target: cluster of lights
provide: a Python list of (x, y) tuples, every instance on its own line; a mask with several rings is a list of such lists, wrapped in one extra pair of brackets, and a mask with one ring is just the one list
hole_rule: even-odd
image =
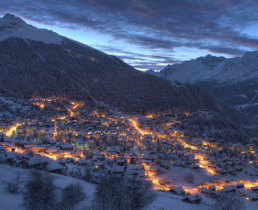
[[(143, 163), (145, 174), (148, 178), (148, 180), (152, 181), (153, 185), (154, 185), (155, 189), (161, 189), (165, 191), (171, 190), (167, 186), (160, 183), (158, 178), (156, 177), (156, 173), (150, 171), (150, 165)], [(216, 170), (210, 167), (210, 163), (207, 159), (207, 156), (204, 154), (196, 153), (194, 158), (198, 160), (198, 166), (204, 169), (211, 175), (216, 175)], [(253, 187), (258, 187), (258, 181), (255, 182), (239, 180), (240, 181), (236, 181), (225, 183), (215, 183), (216, 191), (223, 189), (225, 186), (230, 185), (243, 184), (246, 189), (250, 189)], [(72, 158), (74, 159), (79, 158), (74, 156), (74, 154), (68, 153), (52, 154), (48, 154), (40, 152), (35, 151), (36, 154), (40, 154), (41, 156), (45, 156), (50, 158), (54, 160), (58, 159), (61, 154), (63, 158)], [(154, 135), (154, 133), (140, 128), (137, 120), (128, 118), (129, 122), (130, 121), (132, 126), (137, 130), (139, 134), (144, 135)], [(70, 117), (76, 116), (75, 110), (84, 104), (77, 102), (71, 102), (71, 106), (67, 109)], [(5, 133), (9, 138), (14, 133), (21, 124), (17, 123), (9, 128)], [(184, 148), (190, 148), (194, 150), (199, 150), (198, 147), (190, 145), (186, 143), (182, 140), (178, 139)], [(183, 185), (183, 189), (188, 193), (194, 194), (198, 192), (198, 188), (190, 188)], [(44, 108), (45, 104), (37, 101), (32, 104), (39, 106), (40, 108)], [(27, 151), (20, 148), (15, 147), (15, 152), (20, 153), (24, 153)], [(66, 119), (67, 116), (57, 117), (51, 121), (55, 121), (58, 119)], [(165, 124), (169, 126), (175, 123), (182, 123), (175, 120), (175, 121)], [(53, 101), (50, 99), (41, 99), (41, 101)], [(149, 115), (145, 118), (153, 118), (153, 115)], [(56, 129), (54, 136), (58, 135)], [(165, 137), (167, 136), (161, 135), (157, 135), (160, 137)], [(79, 152), (82, 157), (82, 151), (79, 151)], [(103, 153), (108, 159), (107, 154)], [(94, 114), (98, 115), (100, 114), (94, 112)], [(208, 183), (204, 186), (210, 186)], [(79, 135), (75, 131), (75, 135)], [(190, 112), (185, 115), (190, 115)], [(113, 120), (112, 119), (107, 117), (107, 119)], [(207, 142), (206, 145), (210, 145)], [(114, 156), (119, 157), (117, 155), (116, 155)]]

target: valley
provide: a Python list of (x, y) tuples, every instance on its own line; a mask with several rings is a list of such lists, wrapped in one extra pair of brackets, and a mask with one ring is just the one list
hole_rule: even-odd
[[(1, 130), (0, 155), (1, 163), (23, 168), (45, 170), (51, 173), (61, 174), (78, 179), (84, 179), (87, 173), (87, 181), (99, 185), (102, 177), (108, 172), (120, 176), (133, 176), (151, 181), (153, 185), (153, 189), (171, 193), (178, 196), (178, 199), (192, 203), (201, 203), (211, 198), (215, 198), (224, 192), (238, 192), (247, 200), (258, 200), (258, 183), (256, 179), (258, 172), (256, 142), (247, 145), (227, 143), (208, 137), (204, 134), (187, 134), (179, 127), (182, 123), (198, 116), (208, 114), (206, 111), (180, 114), (161, 113), (145, 116), (137, 114), (125, 113), (100, 105), (98, 109), (93, 109), (81, 101), (73, 101), (63, 98), (36, 98), (28, 100), (6, 97), (2, 95), (1, 100), (20, 110), (11, 117), (11, 113), (7, 111), (0, 122), (2, 126)], [(23, 118), (19, 117), (22, 112)]]

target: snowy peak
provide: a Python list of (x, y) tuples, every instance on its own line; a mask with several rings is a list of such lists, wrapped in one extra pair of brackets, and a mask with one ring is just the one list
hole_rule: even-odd
[(207, 81), (228, 82), (233, 83), (239, 81), (241, 81), (255, 77), (258, 77), (258, 51), (251, 52), (247, 52), (240, 58), (233, 58), (227, 59), (224, 57), (219, 57), (213, 56), (209, 54), (203, 57), (196, 58), (189, 61), (185, 61), (180, 64), (169, 65), (164, 68), (160, 73), (162, 77), (170, 81), (178, 81), (184, 83), (189, 83), (194, 84), (200, 81)]
[(21, 23), (25, 23), (25, 21), (24, 21), (18, 17), (15, 17), (15, 16), (8, 13), (1, 19), (3, 21), (1, 22), (10, 23), (16, 24)]
[(227, 58), (223, 57), (219, 57), (213, 56), (209, 54), (210, 55), (208, 55), (204, 57), (199, 57), (195, 59), (193, 59), (189, 61), (185, 61), (180, 64), (167, 65), (160, 73), (161, 76), (170, 81), (178, 81), (184, 83), (195, 83), (199, 81), (200, 80), (204, 80), (210, 77), (215, 74), (217, 70), (220, 66), (225, 60)]
[(208, 67), (213, 68), (218, 65), (218, 64), (226, 59), (227, 58), (220, 56), (222, 57), (219, 57), (213, 56), (209, 54), (204, 57), (200, 57), (194, 60), (191, 61), (195, 61), (200, 62), (204, 65), (207, 65)]
[(160, 76), (159, 72), (156, 72), (152, 69), (150, 69), (145, 72), (146, 73), (156, 76), (160, 77)]
[(248, 51), (243, 55), (242, 59), (256, 59), (254, 58), (258, 59), (258, 51)]
[(0, 41), (2, 41), (8, 38), (13, 37), (22, 38), (26, 40), (30, 40), (41, 41), (48, 44), (60, 44), (64, 39), (65, 38), (52, 31), (44, 29), (39, 29), (33, 26), (28, 24), (24, 21), (18, 17), (15, 17), (15, 16), (8, 13), (2, 18), (0, 18)]

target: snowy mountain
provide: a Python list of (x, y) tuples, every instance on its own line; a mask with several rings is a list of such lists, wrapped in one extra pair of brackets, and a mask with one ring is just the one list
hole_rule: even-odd
[(258, 74), (258, 50), (253, 52), (247, 52), (240, 58), (235, 58), (227, 59), (223, 57), (218, 57), (209, 55), (188, 61), (183, 62), (180, 64), (168, 65), (159, 73), (155, 73), (155, 75), (163, 78), (176, 84), (182, 83), (183, 84), (192, 84), (200, 86), (209, 91), (223, 101), (239, 109), (242, 109), (252, 116), (258, 109), (254, 108), (258, 105), (257, 89), (258, 90), (257, 84)]
[(155, 71), (151, 69), (144, 72), (150, 74), (154, 76), (161, 77), (161, 76), (159, 72), (155, 72)]
[[(233, 108), (213, 96), (213, 95), (201, 88), (192, 86), (184, 87), (176, 86), (161, 78), (136, 70), (128, 64), (117, 58), (83, 44), (77, 42), (58, 35), (56, 33), (36, 28), (28, 25), (20, 19), (10, 15), (6, 15), (1, 21), (1, 29), (0, 34), (2, 38), (0, 42), (0, 92), (8, 96), (23, 98), (31, 98), (37, 96), (47, 97), (54, 96), (63, 96), (70, 99), (83, 100), (94, 109), (100, 103), (119, 108), (122, 112), (136, 112), (142, 114), (156, 113), (161, 111), (182, 113), (186, 111), (191, 113), (205, 110), (213, 116), (206, 119), (205, 123), (213, 125), (223, 122), (228, 129), (223, 132), (229, 134), (229, 130), (238, 131), (238, 133), (232, 133), (238, 141), (247, 141), (241, 139), (246, 131), (242, 124), (249, 125), (253, 123), (250, 119)], [(198, 128), (200, 125), (199, 119), (190, 124), (186, 129)], [(22, 25), (22, 34), (18, 32)], [(210, 65), (208, 61), (206, 65)]]
[(209, 55), (188, 61), (183, 62), (180, 64), (169, 65), (162, 70), (160, 74), (168, 80), (173, 81), (178, 81), (184, 83), (196, 84), (199, 81), (206, 81), (227, 82), (233, 83), (246, 80), (258, 75), (258, 51), (253, 52), (247, 52), (240, 58), (235, 58), (227, 59), (223, 57), (218, 57)]
[[(199, 105), (203, 95), (208, 95), (205, 91), (193, 88), (191, 89), (194, 93), (189, 96), (188, 89), (174, 87), (170, 83), (156, 77), (138, 71), (129, 65), (117, 58), (78, 42), (66, 38), (48, 30), (37, 28), (27, 24), (21, 19), (7, 13), (0, 21), (0, 91), (5, 94), (24, 98), (28, 98), (37, 95), (64, 95), (72, 98), (83, 99), (87, 99), (93, 102), (102, 101), (106, 103), (123, 109), (132, 110), (143, 113), (152, 110), (163, 110), (171, 108), (178, 107), (185, 109), (209, 109), (208, 104)], [(211, 96), (210, 100), (218, 100)], [(188, 103), (189, 99), (193, 103)]]
[(6, 14), (3, 18), (0, 18), (0, 41), (2, 41), (8, 38), (13, 37), (22, 38), (26, 40), (27, 39), (38, 41), (41, 41), (48, 44), (60, 44), (64, 40), (63, 37), (52, 31), (44, 29), (39, 29), (31, 25), (26, 24), (26, 22), (21, 19), (20, 18), (10, 14)]
[[(42, 43), (49, 44), (64, 45), (65, 43), (72, 42), (75, 44), (80, 45), (86, 49), (84, 50), (88, 50), (89, 56), (95, 56), (89, 58), (98, 63), (98, 59), (100, 60), (104, 59), (107, 65), (117, 66), (122, 67), (129, 68), (133, 68), (116, 57), (105, 53), (86, 45), (62, 36), (50, 30), (44, 29), (39, 29), (33, 26), (28, 24), (20, 18), (8, 13), (2, 18), (0, 18), (0, 41), (4, 41), (10, 38), (22, 38), (31, 48), (30, 41), (44, 42)], [(81, 57), (81, 54), (76, 54), (75, 57)], [(38, 54), (41, 59), (45, 59), (39, 54)], [(70, 52), (70, 49), (65, 49), (69, 52)], [(74, 56), (71, 51), (71, 56)]]
[(225, 61), (225, 57), (217, 57), (209, 55), (206, 55), (208, 56), (198, 58), (193, 60), (183, 62), (180, 64), (169, 65), (164, 68), (160, 73), (160, 75), (170, 81), (178, 81), (184, 83), (188, 83), (193, 84), (201, 80), (201, 81), (211, 77), (217, 74), (221, 64)]

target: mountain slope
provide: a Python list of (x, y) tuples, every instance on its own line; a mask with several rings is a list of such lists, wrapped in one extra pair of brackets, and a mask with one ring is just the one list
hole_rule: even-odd
[(227, 59), (223, 57), (218, 57), (209, 55), (188, 61), (183, 62), (180, 64), (169, 65), (160, 72), (158, 76), (174, 83), (193, 84), (200, 86), (207, 90), (223, 101), (249, 114), (253, 117), (255, 108), (258, 112), (258, 98), (256, 94), (258, 89), (257, 85), (258, 73), (258, 51), (253, 52), (247, 52), (240, 58)]
[[(50, 32), (46, 32), (50, 35), (47, 40), (38, 40), (38, 36), (32, 34), (44, 34), (45, 30), (33, 28), (33, 33), (24, 32), (22, 36), (17, 36), (16, 30), (23, 24), (24, 26), (24, 31), (28, 26), (18, 18), (8, 15), (1, 19), (0, 23), (0, 38), (5, 33), (5, 38), (0, 43), (0, 92), (7, 95), (25, 98), (30, 98), (34, 96), (42, 96), (63, 95), (70, 98), (88, 101), (93, 106), (100, 102), (116, 107), (123, 111), (134, 111), (138, 113), (145, 114), (161, 111), (178, 111), (176, 112), (188, 111), (192, 112), (204, 109), (212, 114), (212, 116), (225, 124), (228, 130), (241, 131), (238, 135), (240, 140), (246, 131), (243, 129), (242, 124), (248, 125), (252, 124), (249, 118), (219, 100), (206, 91), (201, 88), (192, 86), (182, 87), (174, 86), (169, 82), (161, 78), (138, 71), (114, 56), (107, 55), (107, 54), (72, 40), (62, 37), (56, 38), (57, 34)], [(13, 29), (6, 35), (7, 26), (11, 20)], [(250, 134), (245, 140), (252, 136)]]
[(160, 74), (168, 79), (168, 80), (173, 81), (177, 80), (181, 82), (186, 83), (194, 84), (200, 81), (205, 81), (228, 82), (233, 83), (242, 81), (258, 76), (258, 50), (253, 52), (247, 52), (240, 58), (235, 58), (227, 59), (223, 57), (218, 57), (209, 55), (188, 61), (183, 62), (180, 64), (169, 65), (162, 70)]
[(178, 81), (183, 83), (187, 83), (194, 84), (198, 81), (202, 80), (201, 81), (211, 77), (217, 74), (218, 72), (217, 68), (225, 61), (225, 57), (217, 57), (209, 55), (206, 55), (208, 56), (198, 58), (193, 60), (183, 62), (180, 64), (169, 65), (163, 69), (160, 73), (161, 76), (166, 78), (167, 80), (174, 81)]

